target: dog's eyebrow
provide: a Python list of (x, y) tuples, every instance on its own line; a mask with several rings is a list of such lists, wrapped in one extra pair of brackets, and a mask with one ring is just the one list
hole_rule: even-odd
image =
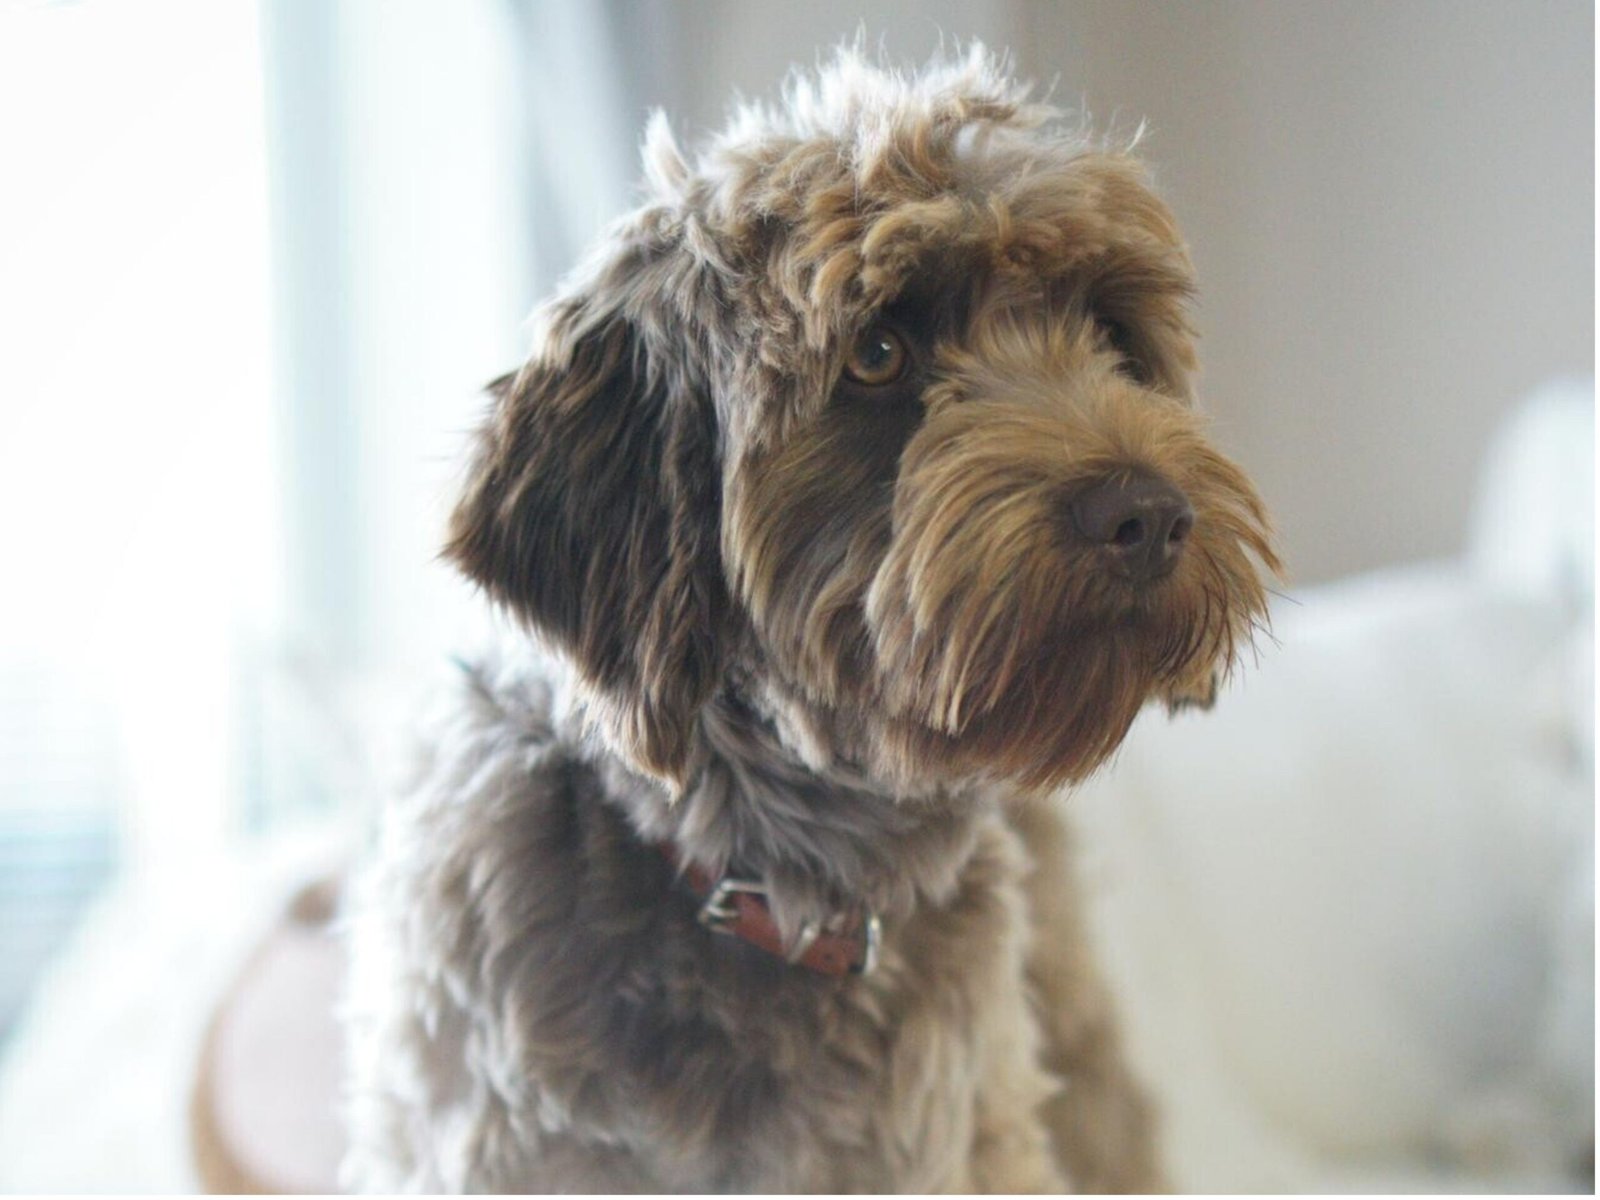
[(961, 285), (954, 279), (930, 279), (915, 280), (891, 303), (882, 310), (882, 315), (900, 326), (927, 350), (938, 338), (950, 336), (964, 326), (971, 308), (970, 285)]

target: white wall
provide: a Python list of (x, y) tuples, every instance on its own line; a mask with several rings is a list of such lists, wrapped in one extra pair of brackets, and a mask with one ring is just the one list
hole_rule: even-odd
[(1593, 372), (1593, 14), (1583, 3), (1344, 0), (1337, 4), (1238, 0), (1194, 5), (1079, 3), (1025, 6), (1033, 28), (1022, 57), (1038, 74), (1061, 70), (1063, 99), (1084, 92), (1092, 111), (1145, 115), (1154, 127), (1147, 149), (1185, 225), (1201, 275), (1206, 397), (1222, 438), (1255, 471), (1277, 513), (1292, 574), (1305, 582), (1385, 562), (1452, 551), (1460, 546), (1480, 459), (1493, 425), (1521, 393), (1552, 373)]
[(895, 56), (916, 62), (933, 49), (941, 32), (1013, 48), (1022, 73), (1055, 88), (1055, 99), (1127, 128), (1146, 117), (1152, 129), (1144, 150), (1186, 229), (1200, 273), (1205, 397), (1221, 441), (1255, 473), (1276, 512), (1293, 580), (1302, 584), (1389, 562), (1453, 552), (1461, 546), (1480, 458), (1494, 424), (1521, 393), (1551, 374), (1593, 372), (1593, 13), (1583, 2), (1210, 0), (1182, 5), (1095, 0), (851, 4), (836, 0), (800, 5), (709, 0), (675, 7), (668, 52), (680, 65), (681, 86), (653, 97), (690, 126), (716, 122), (732, 89), (770, 96), (790, 63), (806, 63), (861, 24)]

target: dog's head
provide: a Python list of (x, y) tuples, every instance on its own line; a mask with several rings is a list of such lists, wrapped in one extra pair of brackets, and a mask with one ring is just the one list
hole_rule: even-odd
[(450, 557), (575, 662), (613, 746), (644, 771), (679, 785), (691, 769), (699, 713), (725, 683), (804, 713), (854, 765), (899, 783), (986, 773), (1037, 786), (1081, 777), (1107, 758), (1147, 699), (1205, 703), (1265, 610), (1258, 567), (1277, 569), (1261, 504), (1242, 472), (1209, 446), (1191, 403), (1190, 264), (1171, 217), (1134, 161), (1055, 125), (981, 53), (906, 81), (846, 53), (816, 80), (795, 82), (781, 112), (749, 108), (691, 165), (658, 119), (646, 142), (650, 201), (614, 227), (598, 252), (543, 312), (535, 357), (503, 381), (451, 530)]

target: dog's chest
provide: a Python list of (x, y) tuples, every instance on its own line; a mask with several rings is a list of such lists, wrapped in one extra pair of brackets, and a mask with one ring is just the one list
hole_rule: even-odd
[[(694, 1181), (692, 1186), (747, 1191), (909, 1191), (972, 1190), (974, 1148), (985, 1126), (985, 1104), (1013, 1075), (1038, 1083), (1028, 1032), (1022, 980), (1022, 931), (1010, 883), (983, 877), (983, 865), (954, 898), (887, 929), (880, 968), (868, 978), (831, 980), (762, 962), (759, 980), (706, 1001), (731, 1035), (714, 1049), (708, 1075), (738, 1084), (723, 1093), (723, 1106), (710, 1139), (686, 1138), (692, 1163), (719, 1162), (717, 1173)], [(718, 941), (710, 948), (720, 955), (748, 959), (746, 952)], [(672, 1103), (681, 1102), (683, 1093), (671, 1088)]]
[(436, 760), (437, 781), (393, 811), (377, 909), (399, 919), (384, 935), (399, 973), (375, 992), (395, 1060), (374, 1069), (411, 1097), (413, 1146), (383, 1152), (412, 1165), (407, 1184), (447, 1190), (888, 1191), (973, 1190), (998, 1111), (1012, 1124), (1046, 1094), (1022, 977), (1028, 931), (1017, 840), (997, 819), (983, 825), (954, 893), (886, 925), (880, 965), (869, 977), (830, 978), (799, 969), (698, 924), (696, 898), (674, 884), (671, 865), (639, 840), (596, 774), (558, 745), (512, 744), (501, 736), (464, 747), (477, 766)]
[[(693, 921), (693, 902), (657, 909), (605, 947), (590, 945), (597, 986), (580, 1024), (557, 1019), (542, 1033), (528, 1029), (530, 1085), (517, 1116), (560, 1114), (547, 1125), (545, 1154), (529, 1157), (527, 1186), (561, 1184), (545, 1172), (594, 1138), (628, 1143), (628, 1167), (649, 1188), (744, 1191), (926, 1191), (971, 1188), (973, 1148), (982, 1133), (985, 1093), (1003, 1092), (1012, 1076), (1035, 1080), (1023, 995), (1020, 904), (1010, 877), (982, 850), (966, 884), (944, 905), (928, 907), (886, 931), (881, 965), (871, 977), (833, 979), (788, 966), (751, 947), (711, 933)], [(531, 1015), (552, 1010), (540, 984), (528, 979), (528, 991), (508, 991), (503, 1008)], [(610, 1148), (590, 1163), (620, 1164)]]

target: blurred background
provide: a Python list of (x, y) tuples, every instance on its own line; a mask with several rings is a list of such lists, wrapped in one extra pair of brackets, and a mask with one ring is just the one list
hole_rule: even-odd
[[(1254, 474), (1277, 517), (1292, 584), (1260, 671), (1206, 723), (1136, 730), (1123, 763), (1084, 799), (1107, 895), (1103, 927), (1148, 995), (1195, 997), (1206, 972), (1211, 1025), (1184, 1027), (1174, 1008), (1132, 1015), (1150, 1057), (1204, 1044), (1232, 1090), (1176, 1095), (1175, 1142), (1193, 1186), (1360, 1184), (1370, 1162), (1531, 1171), (1553, 1187), (1593, 1172), (1593, 726), (1594, 16), (1585, 2), (1206, 0), (1202, 3), (625, 0), (14, 0), (0, 6), (0, 536), (9, 564), (0, 593), (0, 1187), (184, 1187), (185, 1144), (139, 1122), (182, 1126), (197, 1026), (239, 961), (242, 933), (295, 874), (294, 839), (338, 845), (363, 821), (417, 680), (481, 626), (482, 608), (433, 558), (456, 464), (489, 380), (526, 356), (525, 317), (602, 226), (634, 200), (638, 132), (657, 106), (687, 143), (720, 123), (733, 96), (775, 97), (784, 76), (857, 33), (904, 66), (973, 37), (1011, 53), (1017, 72), (1106, 131), (1148, 126), (1141, 150), (1188, 235), (1201, 282), (1202, 396), (1219, 442)], [(1215, 843), (1181, 895), (1143, 878), (1133, 813), (1172, 833), (1177, 802), (1216, 816), (1185, 845)], [(1199, 975), (1152, 979), (1164, 904), (1217, 914)], [(48, 1100), (93, 1110), (99, 1149), (61, 1154), (15, 1119)], [(1339, 990), (1351, 978), (1404, 993), (1405, 1016), (1374, 1010), (1348, 1043), (1307, 1015), (1362, 1007)], [(1405, 1058), (1444, 1013), (1463, 1026), (1433, 1060)], [(103, 1049), (144, 1056), (123, 1089), (103, 1087)], [(1159, 780), (1155, 761), (1209, 761), (1226, 765)], [(1246, 1177), (1223, 1139), (1276, 1170)], [(1235, 1111), (1222, 1134), (1184, 1114)], [(1263, 839), (1263, 811), (1298, 824)], [(1308, 997), (1285, 980), (1332, 980)], [(1338, 894), (1359, 876), (1365, 906)], [(1316, 1176), (1329, 1154), (1349, 1170)]]

